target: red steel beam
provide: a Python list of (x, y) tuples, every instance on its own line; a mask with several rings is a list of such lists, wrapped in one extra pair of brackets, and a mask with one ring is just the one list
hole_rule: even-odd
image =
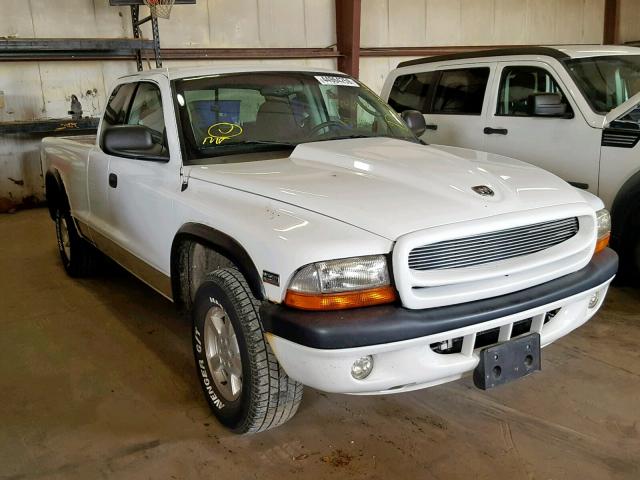
[(336, 28), (337, 50), (342, 55), (338, 57), (338, 70), (351, 75), (356, 78), (359, 76), (360, 40), (361, 6), (361, 0), (335, 0), (336, 18)]
[(620, 0), (605, 0), (603, 36), (603, 44), (615, 44), (619, 43), (619, 26), (620, 4)]

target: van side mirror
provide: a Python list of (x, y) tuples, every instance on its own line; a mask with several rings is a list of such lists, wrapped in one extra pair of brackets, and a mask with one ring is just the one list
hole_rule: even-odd
[(555, 117), (564, 117), (567, 113), (567, 104), (562, 102), (562, 97), (560, 94), (546, 93), (537, 93), (529, 96), (529, 104), (531, 109), (530, 113), (534, 116)]
[(147, 127), (140, 125), (119, 125), (109, 127), (104, 131), (102, 144), (105, 152), (113, 155), (145, 160), (156, 161), (168, 161), (169, 158), (165, 148), (154, 137), (153, 132)]
[(422, 136), (427, 129), (426, 124), (424, 117), (422, 113), (416, 110), (406, 110), (401, 113), (401, 117), (413, 133), (418, 137)]

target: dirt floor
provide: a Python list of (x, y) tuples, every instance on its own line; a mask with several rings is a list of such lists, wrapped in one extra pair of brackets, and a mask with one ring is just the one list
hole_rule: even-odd
[(175, 312), (171, 304), (126, 273), (117, 270), (94, 279), (77, 281), (66, 277), (57, 256), (53, 225), (43, 208), (0, 217), (0, 479), (64, 478), (217, 479), (258, 479), (313, 478), (394, 479), (400, 474), (415, 479), (623, 479), (640, 479), (640, 290), (611, 289), (604, 308), (590, 323), (543, 351), (543, 372), (487, 393), (474, 388), (470, 378), (424, 391), (381, 397), (360, 397), (326, 394), (308, 389), (296, 418), (281, 428), (254, 436), (235, 436), (224, 431), (211, 416), (201, 393), (192, 359), (188, 325)]

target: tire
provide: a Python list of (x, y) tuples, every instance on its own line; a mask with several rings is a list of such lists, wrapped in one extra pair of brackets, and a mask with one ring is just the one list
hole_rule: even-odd
[(635, 286), (640, 285), (640, 220), (630, 219), (628, 225), (623, 231), (623, 235), (612, 246), (616, 251), (620, 257), (619, 268), (615, 283), (619, 286)]
[(302, 398), (303, 386), (286, 375), (265, 339), (258, 308), (260, 303), (252, 294), (247, 282), (239, 271), (233, 268), (223, 268), (210, 273), (198, 288), (192, 310), (192, 339), (197, 373), (206, 399), (214, 414), (221, 423), (236, 433), (256, 433), (281, 425), (294, 416)]
[(57, 243), (60, 256), (64, 268), (68, 275), (77, 278), (89, 276), (95, 273), (98, 260), (98, 252), (86, 241), (82, 238), (77, 230), (75, 223), (69, 211), (58, 207), (55, 211), (54, 217), (56, 229)]

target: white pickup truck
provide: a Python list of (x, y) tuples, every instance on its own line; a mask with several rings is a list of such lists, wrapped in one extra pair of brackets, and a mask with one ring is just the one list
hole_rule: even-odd
[(44, 138), (42, 156), (49, 210), (56, 226), (60, 255), (66, 271), (74, 277), (92, 273), (99, 249), (188, 313), (193, 324), (192, 337), (197, 372), (206, 398), (219, 421), (237, 433), (256, 432), (280, 425), (294, 415), (302, 396), (302, 384), (328, 392), (367, 394), (404, 392), (454, 380), (472, 372), (476, 386), (487, 389), (540, 370), (540, 349), (591, 319), (601, 304), (617, 269), (617, 255), (607, 247), (610, 217), (598, 197), (574, 188), (549, 172), (509, 158), (461, 148), (427, 146), (417, 139), (425, 127), (423, 116), (414, 111), (400, 117), (366, 87), (342, 73), (307, 69), (210, 67), (197, 69), (155, 70), (121, 78), (109, 100), (96, 137)]

